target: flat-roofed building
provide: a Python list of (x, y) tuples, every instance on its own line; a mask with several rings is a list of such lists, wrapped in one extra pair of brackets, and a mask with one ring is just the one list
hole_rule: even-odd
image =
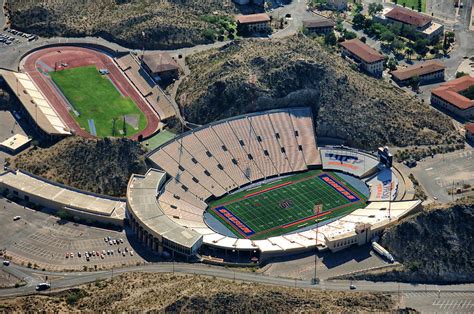
[(31, 203), (57, 211), (63, 211), (72, 217), (89, 222), (95, 222), (114, 225), (123, 226), (125, 215), (126, 204), (124, 199), (95, 194), (70, 187), (50, 181), (21, 170), (9, 171), (0, 174), (0, 192), (10, 197), (16, 198)]
[(240, 32), (254, 33), (255, 32), (259, 33), (268, 32), (271, 30), (270, 23), (271, 19), (269, 15), (265, 13), (258, 13), (260, 14), (241, 15), (237, 16), (237, 20), (238, 28)]
[(401, 68), (391, 72), (393, 80), (398, 84), (402, 86), (410, 83), (413, 78), (418, 77), (420, 84), (425, 84), (435, 82), (444, 81), (445, 70), (446, 66), (440, 61), (436, 60), (431, 60), (425, 62), (419, 63), (405, 68)]
[(433, 89), (431, 92), (431, 101), (432, 105), (438, 106), (447, 110), (464, 119), (470, 119), (474, 118), (474, 100), (463, 95), (462, 93), (474, 85), (474, 78), (470, 76), (464, 76), (462, 77), (443, 84), (437, 88)]
[(466, 136), (466, 140), (471, 141), (469, 142), (474, 143), (474, 123), (469, 123), (465, 125)]
[(10, 153), (15, 154), (19, 152), (24, 149), (30, 144), (31, 140), (30, 138), (24, 135), (20, 134), (17, 134), (13, 136), (4, 141), (4, 142), (0, 143), (0, 147)]
[(365, 44), (358, 39), (353, 39), (344, 41), (340, 44), (342, 49), (342, 56), (351, 58), (358, 63), (361, 69), (376, 77), (381, 77), (383, 72), (383, 66), (384, 56), (378, 52), (374, 49)]
[(396, 6), (393, 8), (388, 8), (384, 9), (382, 13), (376, 16), (375, 15), (375, 20), (382, 23), (400, 23), (406, 25), (412, 26), (426, 38), (432, 40), (438, 36), (443, 34), (444, 30), (444, 25), (433, 22), (431, 17), (400, 6)]
[(155, 80), (161, 81), (169, 81), (173, 79), (177, 79), (179, 76), (179, 66), (177, 63), (168, 53), (149, 53), (145, 54), (142, 58), (142, 64), (143, 66)]
[(333, 20), (324, 18), (324, 19), (319, 18), (315, 18), (311, 19), (305, 20), (303, 22), (303, 26), (307, 31), (309, 33), (326, 34), (332, 32), (334, 28), (335, 24)]

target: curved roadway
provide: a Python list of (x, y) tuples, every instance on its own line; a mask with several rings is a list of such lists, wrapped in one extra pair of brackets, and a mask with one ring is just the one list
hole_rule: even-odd
[[(28, 284), (18, 288), (0, 289), (0, 298), (11, 297), (31, 294), (36, 293), (35, 286), (40, 282), (44, 281), (45, 276), (54, 276), (56, 279), (51, 282), (52, 289), (61, 289), (68, 288), (92, 282), (109, 278), (121, 274), (130, 272), (171, 273), (173, 272), (187, 274), (191, 274), (209, 276), (240, 281), (281, 286), (318, 289), (325, 290), (349, 290), (350, 281), (323, 281), (317, 285), (313, 285), (308, 281), (268, 276), (258, 273), (238, 271), (232, 269), (202, 264), (168, 263), (158, 263), (104, 271), (88, 272), (52, 272), (35, 270), (12, 264), (9, 266), (2, 266), (4, 270), (11, 274), (24, 280)], [(377, 282), (359, 281), (354, 283), (359, 291), (385, 292), (393, 294), (399, 292), (440, 292), (444, 294), (458, 292), (474, 292), (474, 284), (458, 285), (421, 285), (404, 283), (388, 282)]]

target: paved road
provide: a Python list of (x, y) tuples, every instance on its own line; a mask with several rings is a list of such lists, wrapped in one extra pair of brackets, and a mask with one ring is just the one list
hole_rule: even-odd
[[(106, 271), (65, 273), (47, 272), (33, 270), (16, 265), (11, 265), (7, 267), (3, 266), (4, 270), (21, 278), (28, 282), (27, 286), (0, 290), (0, 297), (8, 297), (29, 294), (35, 292), (34, 288), (35, 284), (44, 280), (45, 276), (58, 278), (51, 282), (53, 289), (58, 289), (71, 287), (108, 278), (124, 273), (131, 272), (171, 273), (172, 272), (210, 276), (226, 279), (234, 279), (238, 281), (252, 282), (272, 285), (329, 290), (349, 290), (350, 281), (323, 281), (318, 285), (313, 285), (308, 281), (297, 280), (277, 277), (271, 277), (256, 273), (238, 271), (231, 269), (200, 264), (168, 263), (159, 263), (142, 266), (137, 266)], [(374, 291), (390, 293), (407, 292), (440, 292), (444, 294), (463, 292), (474, 292), (474, 284), (462, 285), (426, 285), (402, 284), (390, 282), (388, 283), (376, 283), (364, 281), (352, 282), (357, 285), (357, 291)]]

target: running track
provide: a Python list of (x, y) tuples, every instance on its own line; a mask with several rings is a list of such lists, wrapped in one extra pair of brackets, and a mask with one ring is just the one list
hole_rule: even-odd
[(137, 140), (140, 134), (145, 138), (154, 134), (158, 128), (159, 120), (158, 116), (132, 85), (110, 57), (99, 51), (91, 49), (78, 47), (65, 47), (59, 47), (47, 48), (34, 52), (26, 57), (24, 65), (24, 72), (26, 72), (46, 97), (64, 122), (77, 135), (90, 138), (93, 136), (79, 126), (79, 125), (69, 112), (67, 103), (63, 96), (58, 93), (51, 80), (39, 71), (47, 72), (48, 67), (54, 69), (56, 65), (60, 66), (61, 63), (67, 63), (69, 68), (79, 67), (91, 65), (95, 65), (99, 69), (106, 69), (110, 72), (109, 77), (122, 94), (131, 98), (145, 115), (147, 120), (147, 126), (143, 131), (132, 136), (131, 139)]

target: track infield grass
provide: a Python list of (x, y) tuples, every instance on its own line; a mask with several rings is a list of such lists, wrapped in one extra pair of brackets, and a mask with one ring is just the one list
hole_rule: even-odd
[[(106, 75), (101, 75), (95, 66), (80, 67), (52, 72), (48, 73), (56, 85), (74, 108), (79, 113), (79, 117), (73, 112), (70, 113), (82, 128), (90, 132), (88, 120), (93, 119), (96, 131), (98, 137), (115, 136), (130, 136), (140, 132), (145, 128), (147, 124), (146, 117), (137, 106), (131, 98), (123, 97)], [(125, 134), (119, 132), (124, 130), (124, 116), (127, 116), (126, 130)], [(127, 122), (131, 120), (136, 120), (135, 125), (131, 125)]]
[[(239, 238), (247, 238), (256, 240), (284, 234), (330, 219), (343, 216), (366, 205), (367, 198), (335, 173), (330, 171), (313, 170), (307, 172), (290, 176), (286, 178), (233, 194), (226, 196), (211, 203), (208, 211), (222, 223)], [(314, 204), (322, 204), (322, 208), (317, 216)]]

